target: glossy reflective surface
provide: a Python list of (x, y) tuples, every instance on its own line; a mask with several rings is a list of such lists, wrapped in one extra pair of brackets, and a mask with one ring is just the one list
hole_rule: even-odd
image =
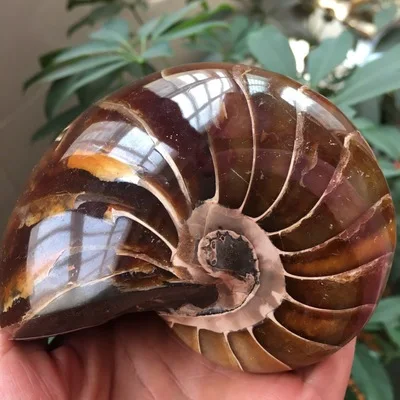
[(244, 66), (224, 64), (201, 64), (172, 68), (150, 76), (98, 102), (66, 129), (34, 170), (10, 220), (3, 245), (0, 269), (0, 323), (17, 338), (41, 337), (97, 325), (130, 311), (157, 310), (185, 343), (212, 360), (227, 367), (255, 372), (283, 371), (311, 364), (336, 351), (358, 333), (370, 316), (386, 282), (395, 246), (395, 218), (387, 184), (368, 145), (350, 122), (325, 98), (283, 76)]

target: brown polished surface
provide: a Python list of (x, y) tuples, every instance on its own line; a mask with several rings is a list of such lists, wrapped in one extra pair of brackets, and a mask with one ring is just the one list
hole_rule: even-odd
[(4, 238), (0, 262), (0, 325), (19, 340), (55, 335), (100, 324), (128, 312), (156, 310), (186, 344), (213, 361), (230, 368), (255, 372), (280, 372), (314, 363), (339, 349), (357, 335), (371, 315), (385, 285), (392, 261), (396, 239), (394, 209), (386, 182), (371, 150), (357, 130), (330, 101), (284, 76), (241, 65), (221, 64), (196, 64), (167, 69), (143, 79), (111, 95), (91, 107), (61, 134), (34, 170), (15, 208)]

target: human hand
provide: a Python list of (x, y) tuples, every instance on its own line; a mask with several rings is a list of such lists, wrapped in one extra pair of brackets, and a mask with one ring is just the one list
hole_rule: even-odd
[(66, 335), (61, 345), (49, 352), (44, 342), (12, 342), (4, 332), (0, 334), (0, 399), (5, 400), (182, 400), (322, 400), (342, 400), (347, 386), (354, 354), (355, 340), (333, 355), (316, 365), (294, 372), (265, 375), (252, 374), (227, 370), (210, 362), (181, 343), (161, 320), (153, 314), (130, 315), (103, 326)]

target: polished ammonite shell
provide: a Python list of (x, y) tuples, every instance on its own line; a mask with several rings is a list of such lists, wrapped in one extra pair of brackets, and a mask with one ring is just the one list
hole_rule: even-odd
[(395, 245), (395, 217), (387, 184), (370, 148), (348, 119), (324, 97), (281, 75), (242, 65), (220, 64), (195, 64), (167, 69), (143, 79), (103, 99), (74, 121), (59, 137), (35, 169), (11, 217), (5, 236), (0, 264), (0, 322), (17, 340), (44, 337), (97, 325), (130, 311), (156, 310), (185, 343), (208, 358), (227, 367), (254, 372), (279, 372), (312, 364), (349, 342), (368, 320), (387, 280)]

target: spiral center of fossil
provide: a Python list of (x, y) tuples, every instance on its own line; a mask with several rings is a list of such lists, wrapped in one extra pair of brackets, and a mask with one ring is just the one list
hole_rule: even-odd
[(256, 275), (256, 268), (258, 263), (257, 256), (251, 243), (243, 236), (229, 230), (216, 230), (203, 237), (198, 246), (198, 256), (200, 264), (204, 267), (210, 270), (210, 274), (215, 276), (222, 272), (226, 272), (241, 280), (245, 280), (249, 274)]
[(180, 232), (179, 246), (172, 259), (175, 273), (183, 280), (203, 285), (211, 285), (216, 287), (218, 294), (217, 300), (206, 308), (201, 308), (189, 303), (178, 308), (159, 314), (168, 322), (188, 325), (217, 332), (227, 332), (245, 329), (264, 320), (266, 316), (280, 305), (286, 293), (285, 286), (284, 272), (279, 253), (266, 234), (252, 218), (244, 215), (238, 210), (226, 208), (210, 200), (196, 208)]

